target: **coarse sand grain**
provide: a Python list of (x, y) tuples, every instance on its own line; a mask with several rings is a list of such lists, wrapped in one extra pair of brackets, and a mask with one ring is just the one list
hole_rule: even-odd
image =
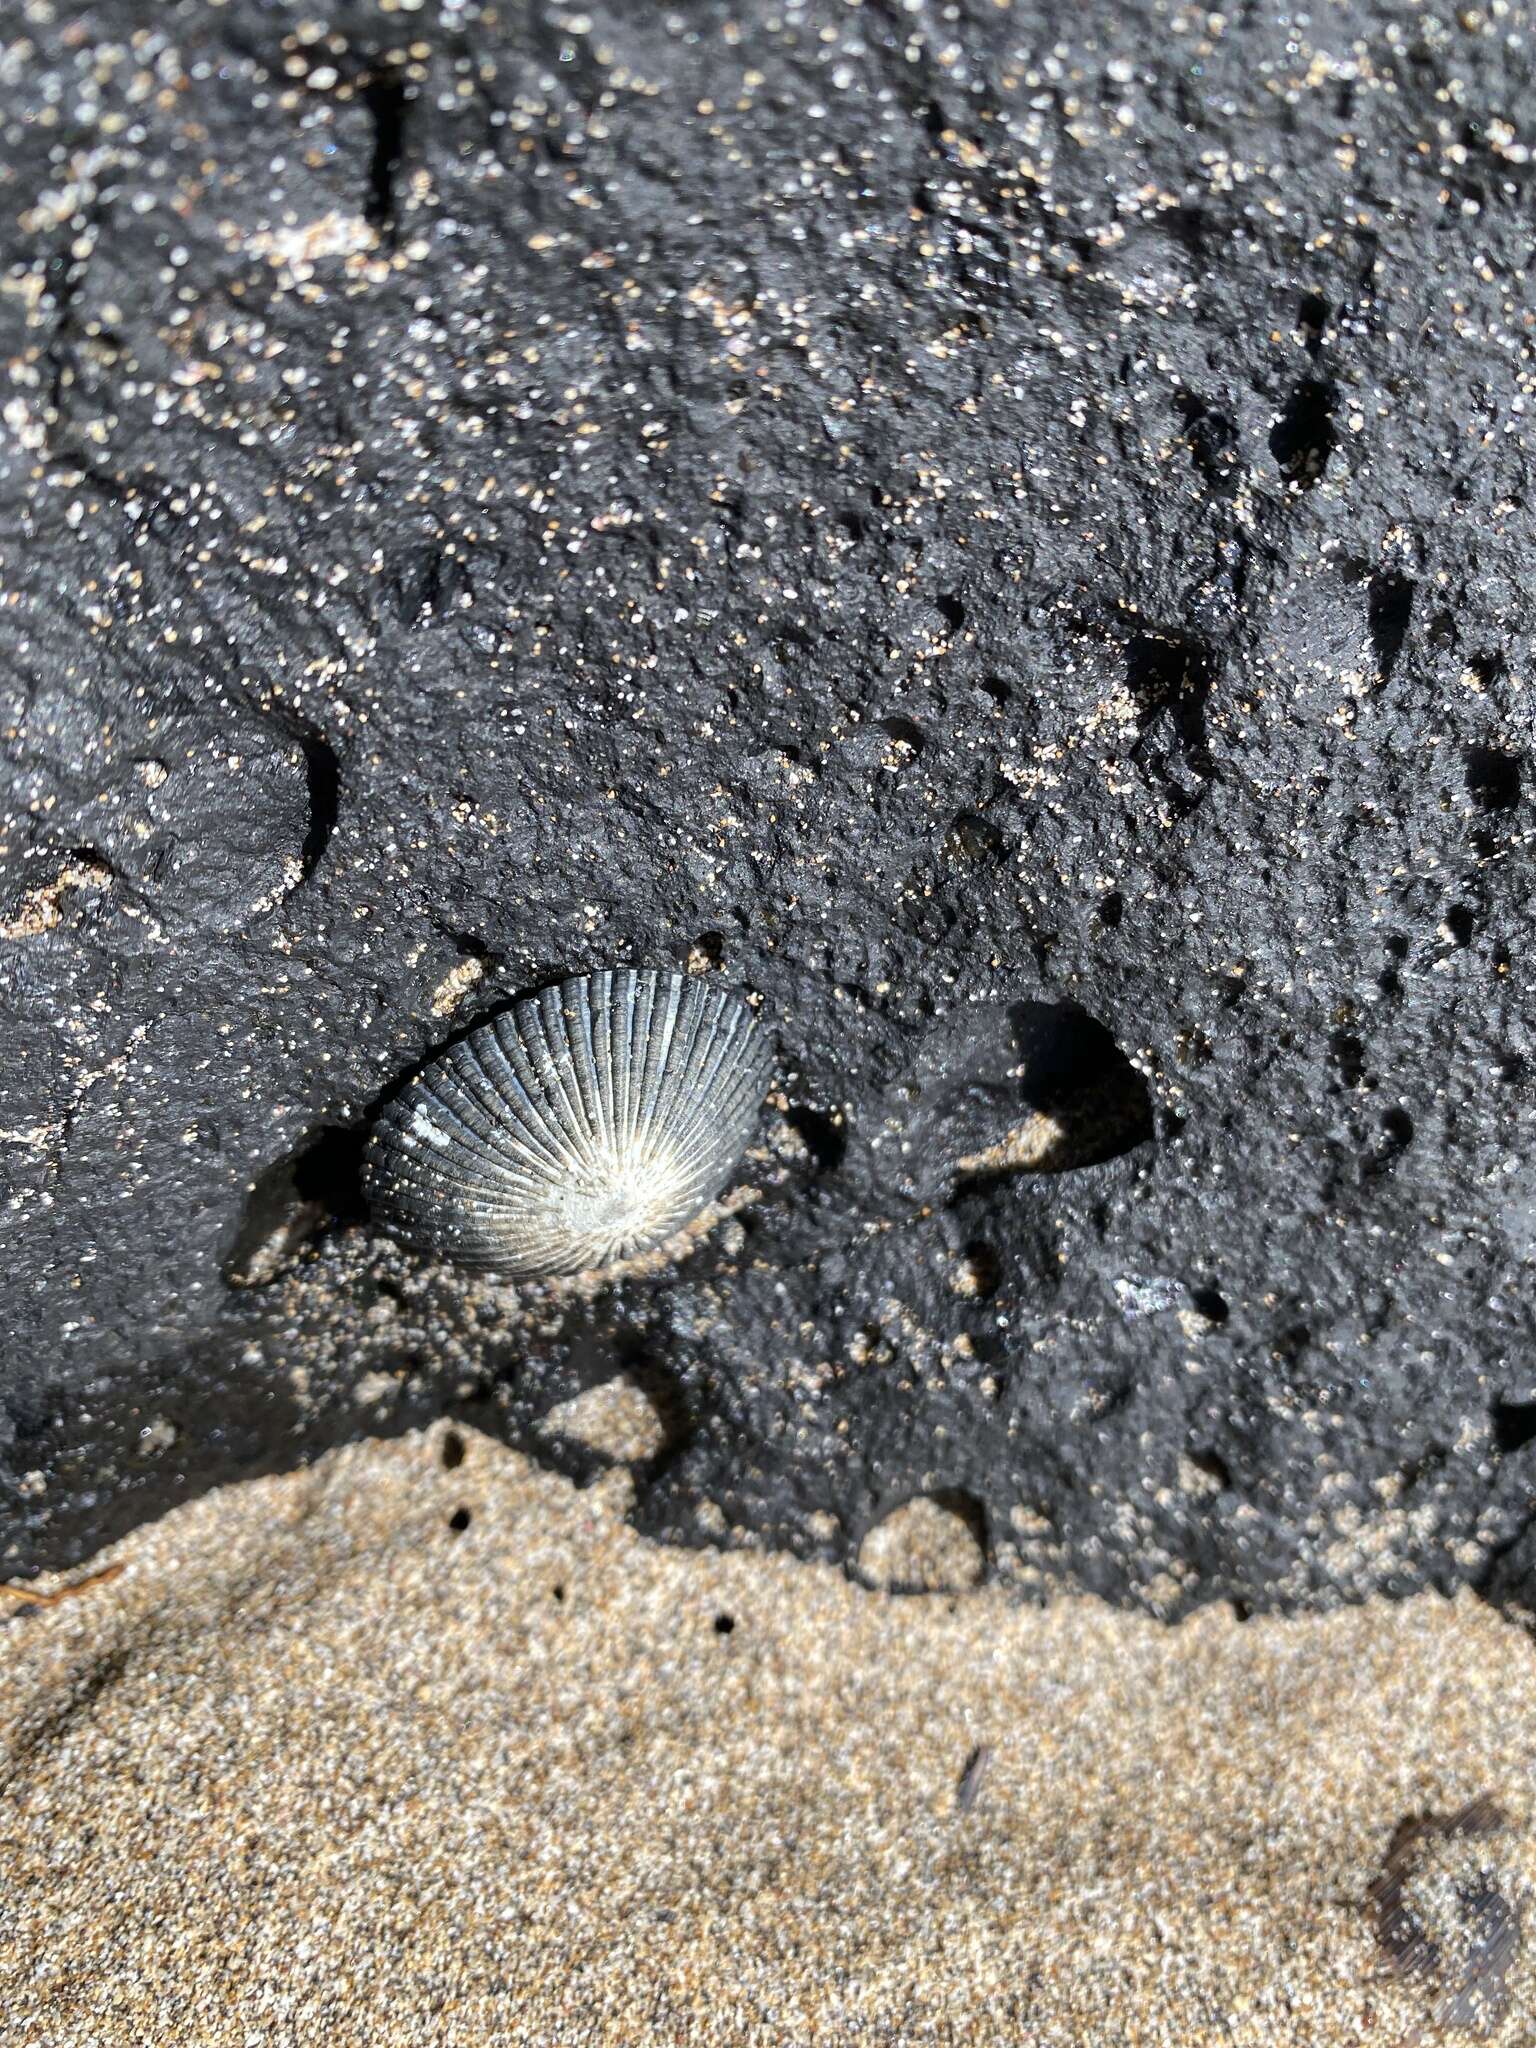
[[(1394, 2048), (1417, 2040), (1535, 2043), (1536, 1644), (1470, 1595), (1243, 1623), (1221, 1608), (1171, 1628), (1082, 1598), (1030, 1609), (998, 1589), (895, 1597), (781, 1556), (657, 1548), (628, 1526), (621, 1470), (582, 1492), (478, 1434), (437, 1429), (337, 1451), (309, 1469), (227, 1489), (179, 1509), (97, 1560), (123, 1569), (50, 1607), (7, 1601), (0, 1661), (0, 2038), (8, 2048), (416, 2048), (416, 2044), (774, 2044), (1007, 2044), (1007, 2048)], [(1396, 1845), (1391, 1904), (1424, 1920), (1384, 1941), (1371, 1893)], [(1499, 1972), (1469, 1993), (1453, 1974), (1497, 1938)]]

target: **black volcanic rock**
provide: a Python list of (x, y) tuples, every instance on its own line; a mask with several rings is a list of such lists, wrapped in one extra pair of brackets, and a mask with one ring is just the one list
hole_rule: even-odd
[[(1464, 1583), (1533, 1598), (1536, 1186), (1531, 944), (1531, 66), (1512, 14), (1036, 5), (338, 5), (104, 0), (15, 12), (0, 33), (0, 997), (6, 1296), (0, 1377), (0, 1576), (68, 1562), (188, 1492), (454, 1407), (580, 1472), (582, 1447), (538, 1428), (550, 1409), (622, 1370), (666, 1389), (676, 1428), (636, 1474), (640, 1523), (680, 1541), (742, 1535), (850, 1561), (878, 1518), (919, 1493), (960, 1505), (998, 1570), (1030, 1588), (1082, 1584), (1169, 1614), (1211, 1597), (1276, 1606)], [(357, 1200), (357, 1140), (368, 1111), (429, 1053), (517, 992), (609, 962), (694, 966), (757, 997), (782, 1079), (744, 1205), (673, 1268), (588, 1291), (497, 1290), (415, 1262), (370, 1229)]]

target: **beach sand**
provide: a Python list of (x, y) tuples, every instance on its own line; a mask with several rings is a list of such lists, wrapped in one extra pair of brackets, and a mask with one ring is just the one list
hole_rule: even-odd
[[(1469, 1596), (1244, 1623), (1214, 1608), (1173, 1629), (1078, 1598), (1037, 1610), (998, 1588), (893, 1596), (779, 1555), (660, 1549), (628, 1528), (623, 1468), (582, 1492), (481, 1436), (440, 1427), (189, 1503), (96, 1561), (123, 1569), (52, 1606), (0, 1604), (0, 2039), (13, 2048), (470, 2044), (1008, 2044), (1008, 2048), (1391, 2048), (1415, 2040), (1536, 2042), (1536, 1642)], [(1400, 1840), (1396, 1974), (1368, 1890), (1412, 1816), (1452, 1816), (1486, 1793), (1502, 1818)], [(1485, 2035), (1437, 2025), (1489, 2019)]]

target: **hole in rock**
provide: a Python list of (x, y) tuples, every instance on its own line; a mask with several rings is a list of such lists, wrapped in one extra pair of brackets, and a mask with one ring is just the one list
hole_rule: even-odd
[(1459, 948), (1464, 948), (1471, 944), (1475, 931), (1475, 915), (1471, 908), (1465, 905), (1453, 905), (1445, 911), (1443, 921), (1444, 927), (1453, 944)]
[(309, 817), (307, 830), (300, 852), (300, 876), (307, 881), (315, 872), (325, 854), (335, 830), (340, 810), (340, 764), (335, 749), (317, 728), (303, 726), (297, 730), (297, 738), (304, 757)]
[(1512, 808), (1520, 799), (1522, 782), (1521, 767), (1518, 759), (1498, 749), (1487, 747), (1473, 747), (1468, 750), (1465, 759), (1466, 788), (1473, 802), (1484, 811), (1493, 812)]
[(1140, 709), (1147, 713), (1184, 698), (1202, 699), (1208, 694), (1214, 670), (1209, 651), (1197, 642), (1176, 634), (1146, 633), (1136, 635), (1126, 646), (1126, 685)]
[(1415, 1129), (1411, 1116), (1399, 1106), (1392, 1106), (1382, 1112), (1379, 1121), (1381, 1141), (1373, 1151), (1362, 1160), (1360, 1170), (1363, 1178), (1368, 1179), (1387, 1175), (1395, 1170), (1414, 1138)]
[(1447, 1454), (1444, 1444), (1431, 1441), (1417, 1455), (1407, 1459), (1400, 1469), (1399, 1477), (1404, 1492), (1410, 1491), (1427, 1478), (1432, 1478), (1443, 1469)]
[(963, 602), (957, 594), (947, 593), (938, 596), (935, 600), (936, 608), (952, 632), (957, 633), (963, 628), (966, 617), (966, 610)]
[(1536, 1401), (1512, 1401), (1500, 1399), (1493, 1404), (1490, 1412), (1495, 1446), (1502, 1454), (1510, 1454), (1520, 1450), (1536, 1439)]
[(496, 964), (500, 957), (475, 933), (449, 928), (444, 934), (464, 961), (475, 961), (486, 967)]
[(865, 1322), (849, 1339), (847, 1348), (850, 1358), (858, 1365), (868, 1364), (871, 1360), (887, 1358), (893, 1355), (886, 1341), (884, 1332), (877, 1322)]
[[(1215, 677), (1215, 664), (1210, 650), (1191, 638), (1173, 633), (1141, 633), (1128, 642), (1125, 654), (1125, 684), (1141, 715), (1141, 731), (1134, 750), (1136, 756), (1159, 769), (1167, 780), (1174, 780), (1176, 755), (1181, 754), (1189, 770), (1203, 779), (1215, 774), (1207, 743), (1206, 708)], [(1173, 787), (1187, 805), (1193, 793), (1178, 792), (1176, 780)]]
[(1412, 580), (1400, 574), (1389, 572), (1372, 578), (1369, 586), (1367, 608), (1368, 631), (1382, 682), (1390, 680), (1405, 641), (1411, 617), (1416, 587)]
[(1006, 851), (1006, 841), (998, 827), (976, 812), (961, 812), (953, 820), (947, 837), (945, 851), (952, 861), (970, 864), (994, 862), (1000, 859)]
[(1337, 393), (1332, 383), (1308, 378), (1298, 386), (1269, 437), (1269, 447), (1284, 479), (1299, 489), (1311, 489), (1322, 479), (1339, 440), (1332, 418)]
[[(1015, 1121), (1005, 1135), (958, 1160), (959, 1171), (971, 1181), (1017, 1171), (1059, 1172), (1095, 1164), (1123, 1155), (1154, 1135), (1149, 1088), (1104, 1025), (1075, 1004), (1028, 1001), (1011, 1006), (1009, 1016), (1018, 1062), (1011, 1075)], [(975, 1090), (979, 1110), (991, 1103), (987, 1119), (995, 1125), (1001, 1107), (995, 1086)]]
[(1117, 929), (1122, 922), (1124, 911), (1124, 899), (1120, 891), (1110, 891), (1101, 900), (1097, 910), (1097, 915), (1100, 925), (1107, 930)]
[(396, 180), (404, 149), (404, 136), (408, 95), (404, 80), (393, 71), (383, 71), (369, 78), (361, 95), (374, 127), (373, 147), (368, 172), (364, 216), (370, 226), (387, 234), (393, 231), (396, 221)]
[(1235, 489), (1237, 478), (1235, 463), (1229, 459), (1238, 444), (1238, 429), (1229, 414), (1190, 394), (1181, 401), (1185, 440), (1189, 448), (1193, 466), (1213, 483)]
[(466, 1506), (460, 1506), (447, 1518), (447, 1527), (452, 1534), (461, 1534), (470, 1527), (472, 1519), (472, 1511)]
[(1330, 309), (1322, 295), (1314, 292), (1303, 297), (1298, 308), (1297, 325), (1307, 351), (1315, 357), (1320, 350), (1329, 321)]
[(321, 1130), (297, 1150), (268, 1169), (253, 1183), (234, 1245), (223, 1269), (227, 1285), (251, 1288), (268, 1284), (292, 1268), (304, 1246), (329, 1224), (359, 1222), (365, 1213), (360, 1184), (361, 1157), (365, 1134), (362, 1129), (331, 1126)]
[(979, 680), (978, 688), (1000, 709), (1006, 706), (1010, 701), (1011, 693), (1009, 686), (1002, 679), (995, 677), (985, 677)]
[(793, 1105), (785, 1113), (785, 1120), (806, 1147), (818, 1173), (831, 1173), (841, 1165), (847, 1150), (847, 1133), (845, 1120), (841, 1112), (828, 1113), (802, 1105)]
[(1229, 1320), (1230, 1310), (1225, 1298), (1215, 1289), (1207, 1288), (1191, 1289), (1190, 1299), (1196, 1310), (1210, 1322), (1217, 1325), (1225, 1324)]
[(1213, 1447), (1206, 1446), (1190, 1449), (1186, 1454), (1189, 1463), (1196, 1472), (1212, 1483), (1214, 1490), (1226, 1491), (1232, 1489), (1233, 1481), (1231, 1470), (1226, 1460)]
[(1389, 1145), (1395, 1150), (1405, 1149), (1412, 1141), (1414, 1134), (1414, 1125), (1408, 1113), (1400, 1107), (1391, 1107), (1383, 1112), (1381, 1118), (1381, 1129)]
[(1330, 1041), (1331, 1055), (1345, 1086), (1356, 1087), (1363, 1077), (1365, 1070), (1364, 1044), (1355, 1034), (1341, 1030), (1334, 1033)]
[(341, 1220), (354, 1220), (362, 1215), (363, 1207), (360, 1189), (361, 1156), (366, 1133), (361, 1128), (327, 1127), (301, 1149), (293, 1161), (293, 1186), (301, 1200), (321, 1202), (331, 1214)]
[(725, 1636), (733, 1633), (736, 1626), (735, 1620), (730, 1614), (721, 1612), (714, 1617), (713, 1626), (714, 1632), (718, 1635)]
[(444, 1470), (456, 1470), (464, 1461), (466, 1450), (465, 1440), (457, 1431), (449, 1429), (443, 1436), (441, 1448), (441, 1462)]
[(973, 1241), (965, 1246), (957, 1258), (951, 1277), (951, 1287), (956, 1294), (966, 1299), (987, 1299), (997, 1291), (1003, 1276), (1002, 1260), (994, 1247), (982, 1241)]
[(882, 729), (897, 746), (903, 746), (915, 755), (921, 752), (924, 744), (924, 736), (920, 727), (911, 720), (899, 715), (893, 715), (880, 721)]

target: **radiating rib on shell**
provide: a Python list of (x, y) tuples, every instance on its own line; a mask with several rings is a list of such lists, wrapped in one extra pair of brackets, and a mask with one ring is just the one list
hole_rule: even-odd
[(599, 1268), (665, 1241), (722, 1189), (752, 1133), (768, 1082), (768, 1057), (751, 1010), (739, 995), (680, 974), (616, 969), (577, 978), (518, 1003), (433, 1060), (380, 1115), (366, 1153), (365, 1186), (376, 1213), (406, 1242), (476, 1268), (521, 1278)]

